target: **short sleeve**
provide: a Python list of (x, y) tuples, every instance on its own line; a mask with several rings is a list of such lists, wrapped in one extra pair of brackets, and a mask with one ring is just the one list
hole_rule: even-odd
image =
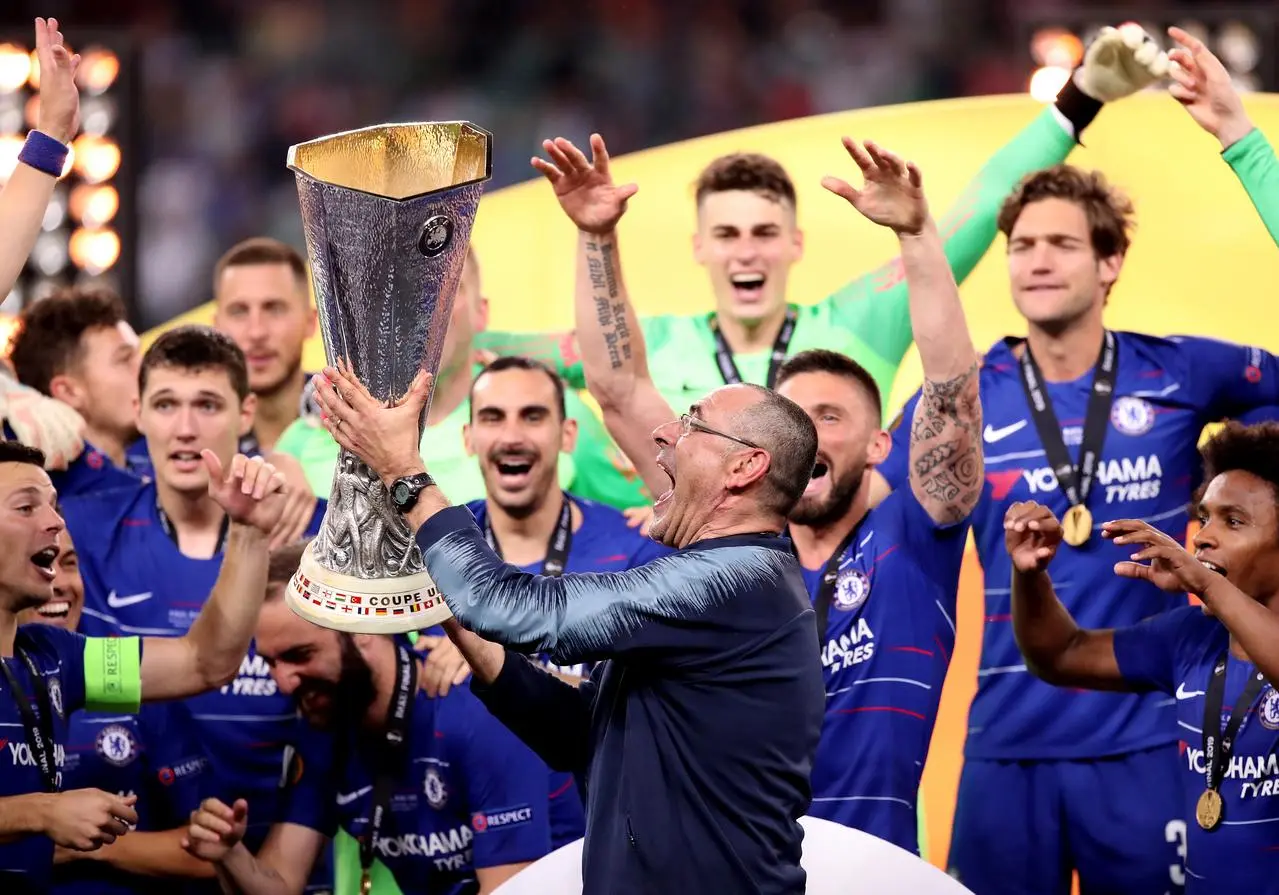
[(298, 720), (291, 743), (286, 745), (283, 766), (283, 786), (285, 793), (282, 812), (277, 822), (294, 824), (315, 830), (328, 838), (335, 837), (338, 825), (336, 797), (337, 783), (335, 760), (336, 743), (333, 736), (309, 728), (304, 721)]
[(192, 810), (196, 809), (204, 797), (214, 795), (211, 764), (194, 730), (191, 720), (181, 705), (167, 702), (143, 705), (138, 715), (138, 725), (145, 752), (149, 784), (148, 797), (151, 802), (149, 809), (155, 830), (169, 829), (184, 823)]
[(467, 689), (457, 689), (450, 693), (449, 700), (456, 699), (462, 723), (458, 725), (459, 746), (450, 760), (460, 769), (473, 831), (473, 864), (477, 869), (533, 861), (551, 851), (549, 796), (550, 772), (547, 766), (510, 731), (494, 718)]
[(889, 456), (875, 468), (894, 490), (904, 489), (908, 486), (910, 439), (910, 422), (921, 393), (917, 391), (907, 402), (889, 425), (892, 444)]
[(1161, 613), (1132, 626), (1116, 629), (1113, 634), (1113, 649), (1120, 673), (1124, 680), (1134, 687), (1171, 693), (1175, 688), (1177, 676), (1176, 664), (1178, 644), (1181, 640), (1181, 633), (1190, 619), (1203, 613), (1200, 608), (1192, 606)]
[(1236, 417), (1258, 407), (1279, 404), (1279, 362), (1273, 354), (1259, 348), (1215, 339), (1198, 337), (1176, 337), (1176, 341), (1180, 347), (1189, 371), (1186, 384), (1194, 397), (1195, 404), (1211, 420)]

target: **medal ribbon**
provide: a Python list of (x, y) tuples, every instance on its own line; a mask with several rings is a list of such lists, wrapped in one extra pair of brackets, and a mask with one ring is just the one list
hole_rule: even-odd
[(1043, 383), (1042, 373), (1027, 343), (1020, 359), (1022, 382), (1036, 428), (1047, 458), (1071, 507), (1086, 504), (1098, 465), (1109, 422), (1117, 371), (1117, 346), (1114, 334), (1107, 330), (1098, 363), (1096, 367), (1087, 408), (1078, 465), (1072, 462), (1057, 418)]

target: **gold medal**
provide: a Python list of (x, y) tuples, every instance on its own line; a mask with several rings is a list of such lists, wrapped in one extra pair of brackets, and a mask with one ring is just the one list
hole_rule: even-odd
[(360, 895), (370, 895), (372, 884), (371, 878), (367, 870), (361, 872)]
[(1196, 819), (1202, 829), (1210, 831), (1214, 829), (1220, 824), (1223, 815), (1224, 803), (1222, 797), (1216, 789), (1206, 789), (1198, 799), (1196, 807)]
[(1073, 547), (1080, 547), (1090, 539), (1093, 523), (1093, 516), (1086, 506), (1080, 505), (1074, 505), (1068, 509), (1063, 518), (1064, 539), (1067, 544)]

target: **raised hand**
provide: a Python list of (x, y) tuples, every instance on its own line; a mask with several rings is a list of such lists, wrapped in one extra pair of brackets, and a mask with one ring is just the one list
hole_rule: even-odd
[(128, 832), (138, 821), (135, 805), (137, 797), (133, 795), (125, 797), (95, 789), (81, 789), (56, 794), (49, 803), (49, 814), (44, 823), (44, 833), (58, 846), (78, 852), (92, 851), (111, 843)]
[(899, 234), (916, 234), (922, 230), (929, 216), (928, 206), (922, 187), (922, 175), (912, 162), (903, 162), (899, 157), (867, 140), (861, 147), (850, 138), (844, 137), (842, 142), (849, 155), (862, 171), (865, 183), (860, 191), (842, 179), (830, 176), (822, 178), (821, 184), (825, 189), (845, 199), (866, 218)]
[(1169, 67), (1168, 56), (1139, 24), (1128, 22), (1118, 28), (1104, 27), (1087, 49), (1082, 64), (1074, 76), (1075, 85), (1084, 93), (1103, 103), (1117, 100), (1135, 93), (1167, 75)]
[(244, 799), (237, 800), (233, 806), (228, 806), (216, 798), (206, 798), (199, 808), (191, 813), (187, 832), (182, 842), (182, 847), (196, 858), (215, 863), (224, 859), (229, 851), (242, 840), (246, 830), (248, 805)]
[(1162, 590), (1173, 593), (1188, 592), (1201, 596), (1215, 580), (1221, 578), (1218, 574), (1205, 566), (1174, 539), (1143, 521), (1130, 519), (1104, 523), (1101, 534), (1117, 545), (1133, 545), (1139, 548), (1128, 561), (1117, 563), (1114, 568), (1116, 574), (1123, 577), (1149, 581)]
[(593, 159), (588, 161), (585, 155), (568, 140), (563, 138), (544, 141), (543, 147), (550, 161), (535, 157), (531, 161), (533, 167), (543, 174), (552, 186), (563, 210), (580, 231), (598, 234), (611, 232), (626, 210), (628, 200), (638, 191), (638, 185), (630, 184), (619, 187), (614, 184), (609, 168), (609, 157), (602, 137), (596, 133), (589, 138)]
[(1058, 520), (1047, 507), (1032, 501), (1014, 503), (1006, 513), (1004, 522), (1006, 547), (1016, 571), (1026, 573), (1045, 570), (1055, 555), (1063, 537), (1063, 530)]
[(202, 454), (209, 476), (208, 493), (224, 510), (232, 522), (249, 525), (270, 536), (279, 523), (286, 505), (285, 479), (275, 468), (260, 457), (251, 458), (237, 453), (225, 475), (221, 461), (210, 449), (203, 449)]
[(315, 397), (321, 411), (322, 423), (339, 445), (359, 458), (387, 484), (399, 477), (424, 471), (419, 443), (421, 432), (419, 425), (423, 409), (431, 392), (433, 375), (419, 371), (403, 398), (389, 405), (373, 397), (347, 364), (339, 359), (337, 366), (326, 368), (323, 374), (315, 376)]
[(58, 29), (58, 19), (35, 18), (35, 38), (39, 72), (39, 103), (37, 121), (38, 130), (64, 143), (69, 142), (79, 130), (79, 95), (75, 81), (80, 59), (79, 54), (71, 54), (64, 45), (62, 33)]
[(1200, 127), (1221, 141), (1223, 147), (1228, 147), (1252, 130), (1252, 126), (1228, 72), (1219, 59), (1197, 38), (1180, 28), (1171, 27), (1168, 34), (1180, 45), (1168, 54), (1174, 63), (1169, 73), (1173, 83), (1169, 85), (1169, 93), (1181, 104)]

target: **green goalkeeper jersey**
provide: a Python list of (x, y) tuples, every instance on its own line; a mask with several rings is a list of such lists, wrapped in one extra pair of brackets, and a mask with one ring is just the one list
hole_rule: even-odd
[[(833, 350), (854, 358), (871, 373), (885, 399), (892, 393), (893, 381), (912, 340), (907, 290), (900, 261), (896, 259), (850, 283), (816, 304), (792, 307), (796, 321), (785, 352), (788, 356), (814, 347)], [(985, 164), (940, 225), (946, 253), (956, 280), (962, 282), (975, 268), (996, 237), (998, 209), (1020, 180), (1029, 173), (1064, 161), (1077, 142), (1053, 109), (1047, 108)], [(640, 319), (647, 347), (649, 371), (659, 389), (677, 413), (727, 381), (717, 356), (712, 312), (692, 315), (662, 315)], [(488, 332), (480, 337), (480, 345), (499, 354), (528, 354), (553, 364), (573, 388), (586, 387), (572, 334), (519, 335)], [(731, 355), (742, 381), (766, 385), (773, 351)]]

